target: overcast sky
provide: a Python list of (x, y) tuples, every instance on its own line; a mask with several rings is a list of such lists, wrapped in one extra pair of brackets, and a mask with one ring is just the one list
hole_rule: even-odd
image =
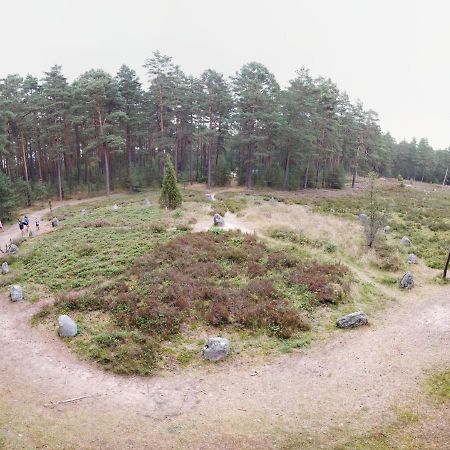
[(205, 68), (213, 68), (227, 75), (233, 74), (246, 62), (257, 61), (266, 65), (284, 87), (302, 65), (308, 67), (313, 75), (329, 77), (353, 99), (361, 99), (365, 106), (378, 112), (383, 130), (389, 131), (397, 140), (426, 137), (435, 148), (450, 147), (450, 1), (434, 0), (227, 0), (219, 2), (211, 0), (20, 0), (12, 2), (4, 0), (0, 29), (0, 78), (12, 73), (40, 76), (54, 64), (61, 64), (65, 74), (71, 81), (89, 68), (101, 68), (114, 74), (123, 62), (129, 65), (144, 79), (142, 64), (156, 50), (169, 55), (188, 74), (199, 75)]

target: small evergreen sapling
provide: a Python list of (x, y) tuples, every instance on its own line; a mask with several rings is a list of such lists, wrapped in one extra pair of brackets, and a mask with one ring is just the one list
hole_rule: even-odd
[(161, 207), (164, 208), (175, 209), (182, 205), (182, 197), (177, 185), (177, 181), (176, 179), (175, 172), (170, 156), (168, 156), (166, 166), (166, 173), (163, 182), (162, 189), (159, 201)]

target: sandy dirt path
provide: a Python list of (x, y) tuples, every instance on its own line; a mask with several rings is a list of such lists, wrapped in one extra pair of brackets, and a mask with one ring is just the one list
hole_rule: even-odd
[[(409, 404), (421, 396), (423, 379), (429, 371), (450, 366), (450, 287), (426, 286), (401, 294), (398, 302), (371, 317), (371, 326), (347, 332), (336, 331), (328, 341), (314, 344), (311, 349), (273, 359), (268, 363), (252, 364), (231, 360), (205, 368), (147, 378), (114, 376), (79, 360), (56, 335), (50, 336), (30, 326), (30, 316), (42, 306), (11, 302), (4, 296), (0, 296), (0, 429), (17, 448), (198, 448), (204, 449), (227, 448), (279, 448), (286, 434), (303, 433), (310, 437), (311, 448), (315, 448), (315, 436), (332, 435), (340, 430), (361, 431), (389, 421), (395, 416), (393, 406)], [(82, 396), (91, 396), (68, 404), (51, 405), (55, 402)]]

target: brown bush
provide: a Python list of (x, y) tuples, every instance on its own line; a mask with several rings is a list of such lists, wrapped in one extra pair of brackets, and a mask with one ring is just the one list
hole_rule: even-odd
[(308, 325), (297, 308), (293, 307), (284, 297), (282, 286), (303, 285), (316, 296), (319, 302), (340, 302), (344, 295), (346, 270), (344, 266), (313, 264), (306, 266), (298, 259), (284, 252), (271, 252), (253, 236), (243, 235), (237, 231), (219, 235), (211, 233), (200, 233), (181, 236), (137, 259), (128, 276), (133, 279), (133, 285), (123, 281), (75, 299), (69, 298), (64, 299), (66, 307), (76, 309), (96, 308), (110, 311), (118, 324), (123, 328), (136, 329), (158, 339), (164, 339), (179, 332), (182, 322), (203, 320), (214, 326), (224, 326), (232, 324), (247, 328), (262, 329), (281, 338), (290, 337), (298, 331), (307, 329)]

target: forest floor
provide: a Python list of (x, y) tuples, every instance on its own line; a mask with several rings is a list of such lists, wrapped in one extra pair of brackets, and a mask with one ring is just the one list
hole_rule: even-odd
[[(335, 256), (343, 259), (362, 282), (370, 281), (378, 290), (395, 301), (384, 301), (383, 308), (371, 307), (370, 326), (348, 331), (331, 330), (306, 349), (264, 359), (231, 359), (220, 364), (187, 367), (173, 373), (166, 371), (151, 377), (125, 377), (112, 374), (82, 360), (68, 349), (64, 341), (41, 327), (31, 327), (31, 318), (47, 301), (12, 303), (0, 293), (0, 448), (148, 448), (167, 449), (190, 448), (201, 449), (284, 448), (288, 449), (319, 448), (412, 448), (448, 448), (450, 444), (450, 410), (448, 401), (439, 401), (429, 394), (429, 379), (435, 373), (450, 369), (450, 353), (447, 346), (450, 335), (450, 285), (438, 285), (434, 280), (437, 272), (422, 265), (414, 269), (417, 281), (414, 290), (402, 292), (383, 278), (383, 272), (373, 268), (366, 259), (359, 257), (354, 225), (346, 218), (319, 214), (304, 206), (258, 200), (240, 211), (224, 216), (229, 227), (257, 233), (261, 239), (271, 240), (271, 230), (285, 226), (298, 227), (314, 241), (325, 235), (341, 249)], [(194, 232), (208, 228), (212, 217), (205, 211), (194, 226)], [(1, 248), (12, 238), (18, 238), (19, 231), (14, 228), (0, 235)], [(30, 217), (47, 217), (49, 209), (35, 212)], [(63, 206), (87, 203), (83, 200), (66, 202)], [(42, 235), (51, 227), (42, 221)], [(80, 399), (62, 404), (57, 402), (76, 398)]]

